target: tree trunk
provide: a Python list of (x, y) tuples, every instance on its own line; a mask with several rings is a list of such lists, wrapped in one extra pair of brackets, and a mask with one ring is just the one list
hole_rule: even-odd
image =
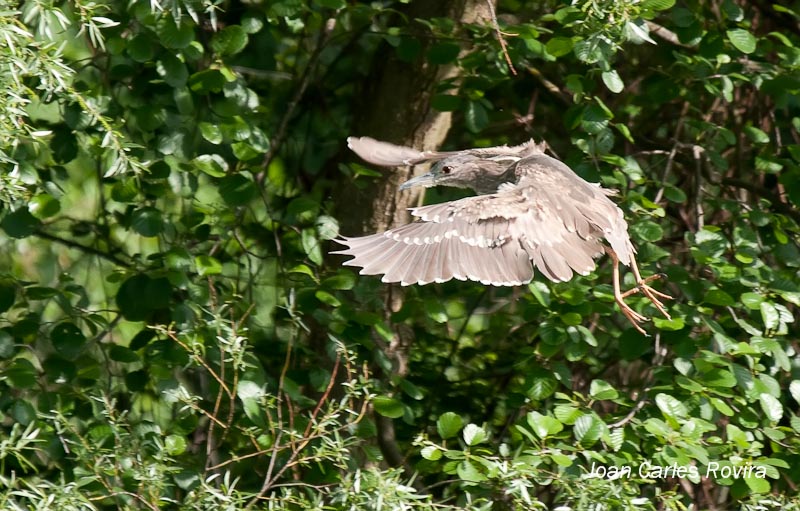
[[(371, 80), (360, 98), (360, 109), (355, 118), (353, 135), (370, 137), (423, 150), (435, 150), (442, 144), (451, 125), (451, 113), (431, 110), (431, 101), (439, 81), (458, 77), (458, 67), (454, 64), (443, 66), (429, 64), (425, 58), (428, 48), (436, 42), (427, 28), (423, 24), (413, 21), (411, 27), (422, 46), (419, 57), (412, 62), (406, 62), (397, 58), (394, 48), (386, 44), (376, 53)], [(417, 202), (419, 191), (398, 193), (398, 185), (411, 177), (412, 169), (407, 167), (392, 169), (381, 169), (384, 177), (371, 181), (361, 189), (348, 182), (336, 198), (340, 213), (339, 218), (342, 233), (349, 236), (380, 232), (409, 221), (408, 207)], [(411, 20), (418, 18), (448, 17), (462, 23), (487, 23), (491, 18), (487, 0), (448, 0), (443, 1), (417, 0), (409, 5), (404, 14)], [(407, 373), (408, 354), (413, 333), (399, 325), (394, 325), (395, 337), (388, 346), (376, 335), (375, 340), (393, 364), (392, 375), (381, 374), (379, 367), (373, 367), (374, 374), (388, 382), (397, 376), (402, 377)], [(374, 418), (378, 433), (378, 444), (387, 463), (392, 466), (403, 466), (409, 476), (413, 473), (396, 441), (393, 420), (375, 413)], [(402, 290), (396, 286), (385, 286), (385, 299), (387, 320), (392, 310), (398, 310), (402, 304)]]

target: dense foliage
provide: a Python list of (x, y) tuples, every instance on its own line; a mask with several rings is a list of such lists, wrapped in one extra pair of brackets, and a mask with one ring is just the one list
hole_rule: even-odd
[[(0, 509), (519, 509), (800, 508), (800, 376), (797, 313), (800, 306), (800, 4), (742, 0), (506, 1), (497, 6), (497, 20), (465, 25), (444, 17), (414, 18), (414, 2), (337, 0), (60, 2), (0, 0)], [(647, 339), (632, 329), (613, 303), (610, 264), (603, 258), (594, 274), (556, 285), (538, 278), (527, 288), (497, 289), (463, 281), (397, 290), (344, 267), (328, 253), (351, 206), (339, 189), (383, 181), (386, 173), (359, 163), (343, 144), (348, 135), (368, 135), (355, 123), (356, 113), (379, 108), (364, 102), (377, 64), (388, 59), (456, 67), (450, 78), (427, 84), (432, 110), (454, 114), (447, 149), (546, 139), (555, 154), (585, 178), (618, 190), (645, 273), (665, 272), (671, 320), (654, 316)], [(630, 477), (591, 476), (592, 467), (633, 467)], [(641, 467), (694, 467), (687, 475), (660, 474)], [(634, 296), (630, 303), (649, 317), (656, 313), (646, 300)], [(426, 201), (451, 197), (449, 190), (431, 190)]]

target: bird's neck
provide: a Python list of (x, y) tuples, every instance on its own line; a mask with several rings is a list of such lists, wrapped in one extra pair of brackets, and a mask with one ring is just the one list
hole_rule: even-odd
[(477, 194), (489, 194), (497, 192), (499, 187), (506, 183), (516, 183), (518, 179), (515, 172), (515, 166), (513, 161), (509, 161), (494, 165), (488, 165), (483, 167), (478, 179), (471, 183), (470, 187), (474, 189)]

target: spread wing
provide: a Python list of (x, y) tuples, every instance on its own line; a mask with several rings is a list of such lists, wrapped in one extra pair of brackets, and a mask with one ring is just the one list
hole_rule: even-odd
[(370, 163), (383, 166), (392, 166), (413, 165), (428, 161), (441, 159), (456, 153), (448, 152), (420, 151), (411, 148), (397, 145), (386, 142), (376, 140), (369, 137), (348, 137), (347, 141), (348, 147), (361, 157), (364, 160)]
[[(616, 244), (627, 249), (630, 244), (621, 210), (608, 199), (601, 188), (587, 183), (575, 175), (545, 172), (547, 183), (541, 182), (541, 176), (526, 175), (525, 169), (521, 169), (523, 176), (516, 186), (505, 186), (496, 193), (411, 209), (412, 214), (421, 220), (382, 233), (358, 238), (344, 238), (337, 241), (348, 248), (337, 253), (354, 256), (345, 265), (362, 267), (361, 274), (383, 274), (383, 282), (399, 282), (404, 285), (446, 281), (453, 278), (500, 286), (525, 284), (533, 278), (533, 265), (549, 279), (555, 281), (568, 281), (574, 273), (587, 274), (595, 268), (594, 258), (604, 253), (601, 237), (607, 238), (624, 263), (629, 252), (618, 252)], [(619, 243), (610, 241), (615, 236), (621, 237)], [(572, 179), (576, 179), (583, 185), (577, 185)]]

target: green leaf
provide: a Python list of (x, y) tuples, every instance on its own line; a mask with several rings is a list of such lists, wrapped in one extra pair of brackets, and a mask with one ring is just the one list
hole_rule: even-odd
[(266, 396), (264, 386), (255, 381), (246, 379), (239, 382), (239, 384), (236, 389), (237, 393), (237, 397), (241, 400), (245, 414), (252, 423), (260, 427), (265, 427), (267, 422), (263, 407), (264, 400)]
[(30, 300), (43, 300), (51, 298), (58, 295), (59, 293), (57, 289), (51, 287), (41, 286), (31, 286), (26, 288), (25, 289), (25, 296)]
[(339, 225), (337, 220), (333, 217), (326, 215), (319, 215), (315, 221), (315, 225), (320, 238), (323, 240), (331, 240), (339, 236)]
[(552, 372), (537, 367), (526, 376), (526, 383), (527, 389), (526, 394), (530, 399), (539, 401), (547, 398), (552, 395), (558, 385), (558, 383)]
[(550, 289), (545, 283), (535, 280), (529, 284), (528, 288), (531, 293), (538, 302), (544, 307), (550, 307)]
[[(356, 283), (356, 278), (351, 272), (343, 271), (338, 274), (327, 278), (322, 281), (322, 286), (328, 289), (337, 290), (352, 290)], [(310, 270), (306, 269), (309, 273)]]
[(159, 235), (163, 230), (164, 226), (161, 211), (153, 207), (147, 206), (134, 211), (131, 217), (131, 226), (133, 230), (146, 237), (153, 237)]
[(479, 444), (483, 442), (487, 439), (487, 435), (484, 429), (474, 424), (467, 424), (462, 431), (462, 435), (464, 440), (467, 445), (472, 446)]
[(434, 322), (442, 324), (447, 322), (449, 318), (444, 304), (440, 300), (432, 299), (426, 299), (424, 307), (425, 313)]
[(31, 214), (28, 209), (23, 207), (7, 214), (0, 223), (0, 227), (4, 230), (9, 237), (19, 239), (27, 237), (34, 233), (36, 229), (40, 226), (40, 221)]
[(764, 297), (757, 293), (751, 292), (747, 292), (740, 295), (740, 301), (748, 308), (752, 310), (761, 310), (761, 305), (764, 301)]
[(301, 196), (291, 201), (288, 205), (286, 209), (287, 214), (290, 216), (292, 224), (306, 224), (312, 222), (318, 217), (320, 205), (318, 201), (309, 197)]
[(539, 438), (543, 439), (547, 437), (558, 433), (563, 430), (563, 426), (561, 422), (554, 418), (547, 415), (543, 415), (535, 411), (527, 413), (527, 422), (533, 431)]
[(126, 347), (118, 345), (112, 345), (109, 351), (109, 358), (117, 362), (130, 363), (138, 362), (140, 359), (138, 355), (133, 351)]
[(480, 473), (475, 466), (475, 465), (468, 460), (464, 460), (457, 465), (457, 473), (459, 478), (468, 483), (477, 483), (487, 480), (486, 476)]
[(332, 307), (337, 307), (341, 306), (341, 301), (329, 292), (322, 290), (317, 290), (315, 293), (315, 297), (323, 303)]
[(194, 24), (187, 21), (176, 22), (172, 16), (163, 16), (159, 21), (157, 25), (157, 34), (162, 45), (166, 48), (173, 49), (183, 49), (190, 45), (194, 39)]
[(301, 240), (304, 251), (311, 261), (320, 266), (323, 262), (321, 248), (318, 238), (317, 238), (315, 229), (310, 228), (302, 229), (301, 236)]
[(13, 280), (9, 279), (0, 279), (0, 314), (9, 310), (15, 302), (16, 298), (16, 290), (17, 288)]
[(220, 181), (219, 190), (220, 195), (226, 203), (233, 207), (242, 206), (250, 202), (257, 195), (257, 190), (253, 181), (241, 174), (234, 174), (223, 177)]
[(759, 401), (762, 409), (765, 415), (773, 424), (779, 422), (783, 416), (784, 411), (782, 405), (778, 399), (771, 395), (766, 393), (761, 393), (759, 396)]
[(703, 373), (700, 380), (706, 385), (712, 387), (717, 387), (730, 388), (736, 386), (736, 377), (731, 371), (720, 368), (713, 368)]
[(222, 264), (214, 257), (207, 255), (201, 255), (196, 257), (194, 261), (197, 271), (200, 276), (222, 274)]
[(427, 51), (427, 59), (431, 64), (440, 65), (447, 64), (456, 60), (460, 52), (460, 45), (453, 43), (436, 43)]
[(677, 0), (644, 0), (641, 5), (641, 8), (644, 10), (663, 11), (672, 8), (675, 4)]
[(683, 403), (674, 397), (663, 393), (658, 393), (655, 400), (658, 407), (666, 417), (674, 419), (680, 419), (684, 418), (688, 415), (688, 411)]
[(590, 447), (596, 443), (600, 438), (605, 430), (605, 425), (599, 418), (592, 414), (587, 414), (578, 418), (575, 422), (573, 430), (573, 434), (582, 447)]
[(143, 34), (138, 34), (130, 39), (126, 48), (129, 55), (134, 61), (142, 63), (152, 61), (154, 56), (154, 46), (152, 38), (150, 36)]
[(664, 233), (662, 227), (658, 224), (648, 220), (647, 220), (634, 224), (631, 228), (631, 230), (644, 241), (654, 242), (662, 239)]
[(188, 445), (185, 437), (181, 435), (169, 435), (165, 438), (164, 445), (165, 451), (170, 455), (176, 456), (182, 454), (186, 451)]
[(254, 147), (248, 142), (234, 142), (231, 146), (234, 155), (238, 160), (242, 161), (246, 161), (251, 160), (257, 157), (263, 152)]
[(117, 202), (128, 203), (135, 201), (139, 193), (139, 188), (133, 179), (123, 179), (114, 183), (111, 190), (111, 198)]
[(747, 54), (753, 53), (756, 49), (757, 41), (755, 37), (748, 31), (744, 29), (735, 29), (729, 30), (726, 33), (732, 45), (741, 52)]
[(555, 57), (560, 57), (569, 54), (573, 48), (573, 39), (566, 37), (554, 37), (547, 42), (545, 48), (549, 54)]
[(9, 359), (14, 355), (16, 350), (13, 336), (9, 332), (5, 330), (0, 330), (0, 359)]
[(50, 145), (54, 158), (57, 163), (65, 164), (70, 162), (76, 158), (78, 154), (78, 143), (75, 135), (71, 130), (61, 129), (56, 129), (51, 140)]
[(603, 380), (597, 379), (592, 381), (589, 393), (592, 398), (598, 400), (612, 400), (618, 398), (618, 393), (615, 388), (605, 381)]
[(790, 394), (797, 403), (800, 404), (800, 380), (794, 380), (790, 383), (789, 388)]
[(415, 385), (406, 379), (402, 379), (399, 384), (400, 387), (403, 393), (416, 400), (421, 400), (425, 397), (426, 393), (419, 387)]
[(23, 426), (26, 426), (32, 423), (36, 418), (36, 410), (28, 401), (20, 400), (15, 400), (9, 411), (11, 416), (15, 422)]
[(488, 125), (489, 119), (487, 110), (480, 102), (474, 101), (469, 101), (465, 113), (465, 120), (467, 128), (473, 133), (477, 133), (484, 129)]
[[(198, 126), (202, 135), (204, 139), (210, 143), (215, 144), (219, 144), (223, 141), (223, 137), (220, 129), (218, 125), (207, 122), (200, 122)], [(224, 173), (214, 177), (221, 177)], [(208, 155), (204, 155), (205, 157), (210, 156)]]
[(190, 76), (188, 83), (190, 90), (202, 94), (217, 93), (221, 92), (227, 80), (219, 69), (211, 68), (213, 69), (205, 69), (195, 73)]
[(165, 82), (169, 85), (176, 88), (183, 87), (187, 82), (189, 74), (186, 65), (177, 57), (169, 53), (164, 53), (158, 61), (157, 69), (158, 73), (163, 77)]
[(724, 401), (718, 398), (711, 397), (709, 400), (716, 410), (725, 415), (731, 417), (735, 415), (734, 410)]
[(240, 52), (247, 46), (249, 39), (247, 32), (240, 25), (230, 25), (217, 32), (212, 38), (211, 43), (211, 47), (214, 52), (222, 56), (229, 56), (234, 55)]
[(425, 459), (432, 461), (436, 461), (442, 458), (442, 450), (435, 446), (430, 445), (425, 447), (421, 451), (421, 456)]
[(769, 135), (760, 129), (752, 126), (745, 126), (743, 129), (744, 132), (753, 143), (758, 144), (765, 144), (769, 143), (770, 139)]
[(446, 112), (455, 111), (459, 109), (462, 103), (462, 99), (460, 96), (448, 94), (439, 94), (434, 96), (431, 102), (431, 106), (435, 109), (441, 112)]
[(46, 193), (44, 194), (40, 194), (36, 196), (29, 202), (28, 209), (33, 216), (39, 219), (45, 219), (53, 216), (59, 213), (61, 209), (59, 201), (52, 196)]
[(569, 405), (557, 405), (554, 410), (554, 414), (557, 420), (564, 424), (569, 425), (574, 424), (577, 419), (583, 415), (583, 412), (579, 409), (573, 406)]
[(744, 17), (744, 12), (741, 7), (736, 4), (734, 0), (723, 0), (721, 7), (727, 18), (732, 21), (737, 22), (741, 21)]
[(675, 317), (670, 319), (655, 317), (653, 319), (653, 323), (658, 329), (668, 331), (675, 331), (682, 330), (685, 326), (685, 319), (682, 317)]
[(420, 41), (412, 37), (402, 37), (395, 50), (398, 57), (401, 61), (408, 62), (412, 62), (420, 55), (422, 48)]
[(58, 324), (51, 330), (50, 337), (51, 342), (56, 351), (67, 360), (74, 360), (81, 354), (86, 344), (86, 337), (74, 323), (66, 321)]
[(3, 375), (14, 389), (28, 389), (35, 386), (37, 381), (37, 370), (28, 359), (16, 358), (12, 364), (4, 369)]
[(192, 162), (196, 168), (210, 176), (220, 178), (226, 176), (228, 168), (228, 164), (220, 155), (214, 154), (204, 154), (193, 159)]
[(776, 330), (780, 324), (780, 315), (777, 308), (772, 302), (764, 301), (759, 305), (763, 323), (767, 330)]
[(710, 289), (703, 298), (703, 302), (713, 305), (724, 306), (722, 307), (733, 306), (735, 303), (733, 297), (724, 291), (717, 289)]
[(664, 192), (665, 197), (672, 202), (677, 203), (683, 203), (687, 201), (687, 196), (685, 192), (679, 188), (671, 185), (665, 185)]
[(616, 70), (609, 70), (611, 71), (606, 71), (601, 74), (602, 80), (606, 86), (611, 92), (616, 93), (620, 93), (624, 88), (624, 84), (622, 80)]
[(386, 417), (393, 418), (398, 418), (404, 416), (404, 408), (402, 402), (392, 397), (386, 396), (376, 396), (373, 401), (373, 406), (376, 412)]
[(623, 32), (626, 39), (636, 44), (642, 44), (646, 42), (652, 44), (657, 44), (650, 36), (650, 31), (648, 26), (643, 20), (639, 19), (634, 21), (629, 21), (625, 23)]
[(127, 279), (120, 287), (116, 296), (116, 301), (122, 315), (130, 321), (144, 321), (152, 311), (165, 308), (171, 301), (172, 288), (169, 280), (164, 277), (152, 278), (145, 274), (137, 274)]
[(758, 477), (757, 478), (755, 475), (742, 478), (753, 494), (769, 493), (771, 490), (771, 484), (767, 479)]
[(437, 429), (439, 436), (443, 439), (451, 438), (456, 436), (463, 426), (463, 422), (460, 416), (452, 412), (446, 412), (439, 417), (437, 421)]

